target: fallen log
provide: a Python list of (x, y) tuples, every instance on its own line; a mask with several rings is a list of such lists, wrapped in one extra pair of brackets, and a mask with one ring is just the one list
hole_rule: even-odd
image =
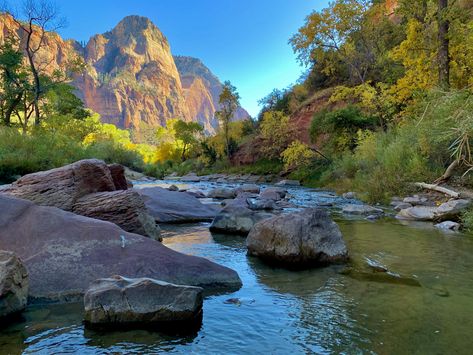
[(460, 193), (454, 191), (447, 188), (443, 187), (433, 184), (419, 183), (415, 183), (414, 185), (421, 188), (436, 191), (444, 194), (454, 198), (460, 198)]

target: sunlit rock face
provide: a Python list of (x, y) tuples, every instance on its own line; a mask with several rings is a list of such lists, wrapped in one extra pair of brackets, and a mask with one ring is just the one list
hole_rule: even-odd
[(82, 98), (87, 106), (100, 113), (104, 122), (112, 123), (122, 128), (140, 128), (140, 121), (152, 126), (165, 125), (167, 119), (179, 117), (187, 120), (191, 119), (183, 94), (179, 75), (173, 59), (168, 41), (155, 25), (147, 18), (135, 16), (125, 17), (113, 30), (102, 35), (97, 35), (91, 38), (83, 51), (83, 55), (88, 66), (88, 70), (74, 81)]
[[(219, 107), (218, 100), (222, 85), (218, 78), (198, 59), (187, 57), (173, 57), (170, 46), (166, 38), (148, 18), (136, 16), (128, 16), (109, 32), (93, 36), (85, 45), (72, 40), (64, 40), (56, 33), (48, 33), (44, 40), (44, 46), (37, 54), (38, 63), (47, 63), (43, 68), (50, 73), (57, 69), (65, 69), (69, 62), (81, 57), (87, 65), (83, 72), (74, 76), (72, 83), (77, 89), (77, 94), (84, 102), (87, 107), (100, 114), (103, 122), (110, 123), (122, 128), (139, 130), (148, 127), (164, 126), (169, 118), (179, 118), (189, 121), (198, 121), (203, 125), (207, 133), (213, 134), (219, 126), (214, 114)], [(0, 42), (13, 33), (17, 35), (24, 43), (25, 36), (11, 16), (0, 14)], [(240, 108), (235, 116), (235, 120), (246, 119), (249, 113)], [(33, 38), (34, 44), (39, 41), (39, 32)]]
[[(218, 121), (215, 116), (215, 112), (219, 110), (219, 97), (223, 87), (221, 82), (199, 59), (185, 56), (175, 56), (174, 59), (181, 78), (182, 85), (186, 101), (190, 116), (194, 118), (203, 125), (207, 132), (212, 133), (218, 128)], [(247, 119), (250, 115), (244, 109), (239, 107), (233, 119), (235, 121)]]

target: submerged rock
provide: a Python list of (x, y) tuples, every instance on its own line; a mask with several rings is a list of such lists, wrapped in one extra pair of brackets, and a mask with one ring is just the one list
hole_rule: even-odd
[(261, 220), (269, 218), (273, 216), (272, 214), (264, 213), (253, 211), (242, 205), (235, 203), (231, 203), (224, 208), (215, 218), (210, 226), (210, 230), (214, 232), (219, 232), (233, 234), (238, 234), (247, 235), (255, 224)]
[(296, 268), (302, 267), (321, 266), (336, 262), (342, 262), (348, 260), (348, 254), (346, 246), (339, 228), (324, 209), (306, 209), (302, 211), (274, 217), (260, 222), (255, 225), (249, 234), (247, 240), (248, 254), (262, 259), (268, 262)]
[(0, 319), (14, 315), (24, 310), (27, 304), (28, 290), (29, 285), (28, 280), (28, 272), (20, 259), (12, 252), (0, 250)]
[(198, 287), (176, 285), (147, 278), (132, 279), (119, 276), (114, 276), (110, 278), (95, 280), (84, 295), (85, 319), (87, 325), (98, 327), (165, 327), (174, 326), (183, 327), (192, 326), (201, 321), (203, 300), (202, 288)]
[(155, 219), (159, 223), (187, 223), (205, 221), (211, 221), (217, 214), (219, 209), (213, 205), (203, 204), (195, 197), (187, 193), (175, 191), (170, 191), (166, 189), (158, 187), (152, 187), (133, 190), (140, 194), (149, 212)]
[(462, 226), (458, 223), (451, 221), (445, 221), (441, 223), (435, 225), (435, 227), (442, 230), (459, 231), (461, 227)]
[(242, 285), (236, 272), (202, 258), (182, 254), (165, 247), (162, 243), (139, 235), (126, 232), (114, 224), (73, 214), (56, 208), (38, 206), (28, 201), (0, 195), (0, 249), (12, 251), (22, 259), (29, 273), (29, 296), (36, 301), (61, 302), (74, 302), (81, 299), (85, 291), (92, 282), (106, 275), (122, 274), (131, 277), (147, 277), (173, 283), (197, 286), (213, 291), (217, 290), (234, 291)]

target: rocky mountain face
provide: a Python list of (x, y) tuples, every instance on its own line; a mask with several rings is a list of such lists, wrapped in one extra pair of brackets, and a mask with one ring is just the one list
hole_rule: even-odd
[[(219, 108), (219, 96), (222, 91), (223, 87), (220, 81), (199, 59), (185, 56), (175, 56), (174, 59), (178, 70), (180, 74), (182, 86), (191, 118), (195, 117), (197, 121), (201, 123), (207, 131), (211, 132), (218, 127), (218, 121), (215, 117), (215, 113)], [(246, 119), (250, 116), (247, 111), (240, 107), (235, 114), (234, 120), (242, 120)]]
[[(46, 36), (44, 48), (37, 55), (41, 62), (47, 63), (51, 71), (64, 66), (75, 57), (81, 56), (87, 65), (85, 72), (75, 76), (72, 83), (77, 89), (78, 96), (84, 101), (85, 105), (101, 115), (103, 122), (114, 124), (121, 128), (140, 130), (160, 125), (164, 126), (167, 120), (173, 118), (181, 118), (187, 121), (199, 121), (209, 134), (214, 133), (218, 125), (215, 114), (218, 109), (218, 97), (223, 86), (217, 77), (197, 59), (188, 57), (173, 57), (167, 39), (148, 18), (136, 16), (128, 16), (109, 32), (93, 36), (85, 46), (73, 41), (65, 41), (59, 35), (51, 33)], [(11, 17), (3, 14), (0, 18), (0, 41), (11, 32), (17, 33), (21, 39), (23, 35)], [(234, 119), (244, 119), (249, 115), (240, 108)]]

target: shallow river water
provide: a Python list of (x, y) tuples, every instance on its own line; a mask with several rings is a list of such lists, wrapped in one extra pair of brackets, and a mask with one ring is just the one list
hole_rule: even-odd
[[(206, 297), (204, 304), (204, 314), (201, 330), (188, 336), (170, 336), (154, 332), (138, 331), (103, 333), (90, 331), (83, 328), (81, 305), (61, 305), (42, 307), (31, 307), (25, 312), (23, 321), (0, 330), (0, 354), (58, 354), (67, 353), (90, 354), (148, 354), (168, 352), (173, 353), (238, 354), (258, 353), (271, 354), (309, 353), (384, 354), (471, 354), (473, 350), (473, 235), (441, 232), (426, 224), (405, 225), (389, 217), (373, 222), (360, 219), (346, 219), (335, 212), (334, 216), (342, 231), (351, 255), (351, 269), (341, 266), (295, 272), (272, 268), (246, 255), (245, 239), (238, 236), (211, 234), (206, 223), (190, 225), (162, 226), (165, 245), (184, 253), (202, 256), (238, 271), (244, 286), (236, 293)], [(331, 201), (336, 204), (344, 202), (328, 193), (300, 188), (290, 190), (298, 204), (308, 206)], [(390, 273), (375, 273), (368, 263), (385, 266)]]

